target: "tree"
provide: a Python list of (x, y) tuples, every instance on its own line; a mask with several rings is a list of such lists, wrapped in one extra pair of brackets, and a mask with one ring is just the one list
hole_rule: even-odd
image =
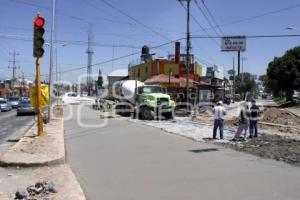
[(269, 78), (266, 74), (259, 76), (259, 80), (261, 81), (264, 88), (264, 92), (268, 93), (272, 93), (274, 97), (278, 97), (280, 96), (280, 92), (281, 90), (277, 88), (280, 88), (279, 84), (277, 80), (273, 80)]
[(285, 96), (287, 101), (292, 101), (293, 90), (298, 89), (300, 89), (300, 46), (289, 50), (281, 57), (275, 57), (272, 62), (269, 63), (267, 71), (267, 75), (271, 82), (273, 80), (272, 87), (277, 86), (277, 90), (281, 90), (285, 92)]
[(229, 74), (229, 80), (233, 80), (235, 75), (235, 70), (231, 69), (226, 72)]
[(254, 93), (256, 90), (256, 84), (252, 77), (250, 73), (245, 72), (236, 77), (236, 85), (235, 83), (236, 88), (235, 89), (236, 93), (243, 94), (245, 95), (248, 92)]
[(103, 78), (100, 68), (99, 70), (97, 82), (96, 86), (97, 84), (97, 88), (103, 88)]

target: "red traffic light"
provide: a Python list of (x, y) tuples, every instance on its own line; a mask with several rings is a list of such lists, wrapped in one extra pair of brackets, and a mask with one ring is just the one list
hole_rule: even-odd
[(45, 23), (45, 22), (44, 18), (40, 17), (36, 17), (34, 21), (35, 26), (39, 27), (43, 27)]

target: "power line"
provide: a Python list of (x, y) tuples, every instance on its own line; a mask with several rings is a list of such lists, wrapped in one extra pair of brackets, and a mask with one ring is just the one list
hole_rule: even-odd
[[(256, 19), (270, 15), (276, 14), (282, 12), (293, 9), (299, 7), (300, 7), (300, 4), (298, 4), (290, 6), (275, 10), (271, 11), (256, 15), (240, 19), (234, 20), (230, 22), (229, 22), (219, 25), (219, 27), (229, 26), (232, 25), (242, 23), (246, 21), (250, 21)], [(212, 28), (210, 28), (205, 28), (205, 30), (208, 30)], [(216, 28), (217, 28), (217, 26), (213, 27)]]
[[(204, 1), (201, 2), (203, 3), (204, 7), (208, 13), (214, 23), (222, 35), (224, 36), (224, 33), (220, 27), (215, 19), (215, 18), (212, 14), (208, 7), (206, 5)], [(198, 7), (199, 6), (200, 7), (198, 4), (197, 0), (195, 0), (195, 1)]]
[[(247, 35), (244, 37), (249, 38), (251, 39), (252, 38), (285, 38), (296, 37), (300, 37), (300, 34), (291, 34), (293, 35), (286, 34), (283, 34), (279, 35)], [(207, 39), (216, 38), (214, 39), (218, 38), (222, 38), (222, 36), (214, 36), (198, 35), (192, 35), (191, 38)]]
[[(92, 3), (88, 0), (81, 0), (92, 8), (100, 11), (101, 11), (101, 13), (105, 11), (104, 9), (99, 8), (96, 4)], [(108, 21), (114, 22), (116, 23), (125, 24), (133, 26), (135, 26), (138, 24), (134, 24), (129, 22), (120, 21), (112, 19), (102, 18), (105, 19)]]
[(7, 67), (12, 69), (12, 85), (13, 95), (14, 93), (15, 88), (16, 74), (16, 69), (20, 69), (21, 68), (16, 66), (17, 61), (16, 60), (16, 56), (20, 54), (18, 53), (16, 53), (14, 49), (13, 53), (9, 54), (12, 55), (13, 59), (13, 60), (9, 62), (12, 62), (12, 67)]
[(205, 18), (211, 28), (211, 30), (212, 28), (214, 32), (218, 35), (219, 35), (219, 34), (214, 27), (214, 25), (213, 25), (208, 17), (199, 5), (197, 1), (195, 0), (194, 1), (196, 6), (200, 11)]
[[(12, 2), (25, 5), (40, 9), (42, 9), (46, 10), (51, 13), (52, 11), (52, 9), (48, 7), (32, 3), (23, 1), (24, 0), (9, 0)], [(64, 14), (63, 12), (57, 11), (57, 14), (62, 16), (67, 17), (71, 19), (83, 22), (87, 24), (89, 23), (91, 23), (86, 20), (82, 18), (75, 16)]]
[[(136, 52), (133, 52), (133, 53), (114, 58), (115, 59), (110, 59), (100, 62), (92, 64), (91, 66), (100, 65), (101, 65), (112, 62), (112, 61), (121, 60), (121, 59), (129, 57), (135, 55), (140, 54), (140, 51)], [(154, 49), (159, 48), (163, 46), (168, 45), (177, 41), (179, 41), (184, 39), (186, 38), (179, 38), (179, 39), (168, 42), (152, 47)], [(74, 71), (83, 70), (81, 69), (86, 69), (86, 66), (81, 66), (83, 67), (79, 67), (70, 69), (63, 71), (59, 72), (62, 73), (66, 73)], [(47, 74), (42, 74), (44, 75), (40, 75), (43, 76), (47, 76)], [(28, 77), (35, 77), (33, 76), (25, 76)]]
[[(209, 37), (211, 35), (207, 32), (206, 28), (205, 30), (204, 28), (196, 18), (191, 14), (191, 16), (193, 20)], [(219, 43), (213, 38), (211, 38), (218, 47), (219, 45)], [(185, 10), (187, 9), (182, 3), (181, 1), (180, 4)]]
[(131, 16), (115, 6), (108, 2), (104, 0), (98, 0), (102, 2), (113, 9), (117, 11), (123, 15), (129, 18), (138, 24), (142, 26), (155, 34), (164, 39), (170, 41), (170, 39), (148, 26)]
[[(107, 47), (124, 48), (140, 48), (139, 46), (120, 44), (121, 45), (108, 44), (104, 44), (95, 42), (94, 41), (93, 46), (103, 47)], [(28, 41), (28, 42), (32, 41), (32, 38), (29, 37), (25, 37), (20, 35), (11, 35), (1, 34), (0, 32), (0, 38), (10, 39), (15, 40)], [(84, 46), (88, 45), (88, 42), (84, 41), (61, 40), (57, 40), (55, 41), (61, 44), (69, 44), (79, 46)], [(47, 40), (46, 43), (48, 42)]]

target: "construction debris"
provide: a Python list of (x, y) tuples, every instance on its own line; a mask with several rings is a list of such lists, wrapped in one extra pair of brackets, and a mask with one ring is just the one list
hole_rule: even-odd
[(22, 191), (17, 191), (15, 194), (15, 199), (22, 200), (37, 199), (44, 198), (50, 194), (53, 193), (57, 193), (57, 191), (53, 182), (49, 182), (43, 181), (45, 182), (38, 182), (34, 185), (31, 185), (26, 188), (26, 191), (28, 192)]

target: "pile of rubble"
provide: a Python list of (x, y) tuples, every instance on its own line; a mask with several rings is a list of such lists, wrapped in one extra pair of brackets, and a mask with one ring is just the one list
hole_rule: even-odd
[(254, 139), (237, 142), (219, 143), (224, 146), (232, 148), (236, 150), (256, 155), (261, 157), (266, 158), (272, 159), (289, 163), (295, 165), (300, 166), (300, 141), (276, 135), (268, 135), (264, 134), (256, 138), (252, 138)]
[(268, 108), (264, 111), (259, 128), (265, 130), (269, 130), (277, 132), (299, 135), (300, 135), (300, 125), (299, 127), (300, 122), (300, 118), (284, 109), (274, 108)]
[(292, 126), (296, 126), (300, 124), (300, 118), (297, 116), (289, 112), (284, 109), (272, 108), (267, 108), (264, 112), (261, 121), (266, 122), (268, 122), (276, 124), (287, 125)]
[[(259, 121), (259, 128), (260, 130), (264, 130), (269, 132), (289, 134), (300, 135), (300, 118), (297, 116), (289, 112), (284, 109), (274, 108), (266, 108), (263, 112), (261, 117)], [(225, 125), (231, 126), (235, 126), (235, 127), (239, 125), (239, 121), (238, 117), (232, 117), (232, 118), (225, 120)]]
[(38, 182), (34, 185), (31, 185), (26, 188), (26, 192), (24, 191), (17, 191), (15, 194), (15, 198), (13, 199), (20, 200), (30, 200), (45, 199), (49, 199), (46, 197), (48, 197), (52, 194), (57, 193), (57, 191), (53, 182), (49, 182), (43, 181), (45, 182)]

